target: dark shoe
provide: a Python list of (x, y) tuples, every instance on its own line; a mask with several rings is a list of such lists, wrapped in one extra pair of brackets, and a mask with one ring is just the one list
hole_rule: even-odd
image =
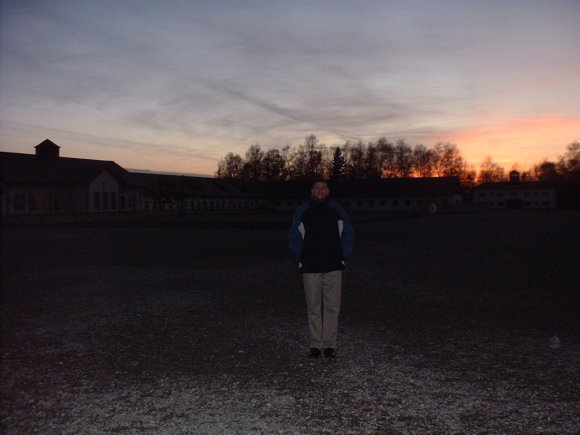
[(335, 348), (325, 348), (324, 351), (324, 356), (327, 358), (336, 358)]
[(321, 354), (321, 350), (317, 348), (311, 348), (308, 357), (311, 358), (319, 358)]

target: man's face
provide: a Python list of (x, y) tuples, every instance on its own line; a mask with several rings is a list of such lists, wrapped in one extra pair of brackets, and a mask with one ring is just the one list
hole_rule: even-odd
[(330, 192), (329, 188), (325, 182), (316, 182), (313, 187), (311, 191), (313, 198), (319, 201), (323, 201), (324, 200), (329, 196)]

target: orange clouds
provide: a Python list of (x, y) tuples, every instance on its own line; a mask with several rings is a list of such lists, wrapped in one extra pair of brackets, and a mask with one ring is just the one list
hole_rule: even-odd
[(467, 162), (477, 165), (484, 160), (486, 156), (492, 156), (494, 161), (504, 166), (510, 166), (516, 163), (525, 167), (530, 167), (546, 158), (554, 160), (564, 153), (567, 145), (576, 140), (580, 139), (580, 117), (547, 116), (532, 118), (525, 118), (494, 116), (482, 116), (482, 121), (480, 125), (447, 133), (446, 140), (457, 144)]

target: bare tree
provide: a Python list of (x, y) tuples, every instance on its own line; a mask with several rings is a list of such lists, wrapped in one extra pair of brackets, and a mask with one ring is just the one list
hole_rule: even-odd
[(560, 168), (560, 172), (563, 172), (568, 174), (576, 172), (580, 172), (580, 141), (576, 141), (571, 143), (567, 146), (567, 150), (564, 156), (560, 160), (559, 164)]
[(355, 145), (351, 144), (348, 140), (344, 147), (346, 157), (347, 171), (347, 175), (349, 178), (360, 179), (364, 178), (366, 168), (365, 167), (365, 147), (363, 143), (359, 140)]
[(464, 166), (464, 162), (460, 152), (454, 144), (439, 142), (433, 147), (434, 167), (434, 175), (439, 177), (448, 176), (459, 176)]
[(434, 153), (425, 146), (423, 145), (416, 145), (413, 149), (413, 173), (420, 177), (432, 177), (434, 170)]
[(261, 149), (260, 145), (256, 144), (251, 146), (246, 153), (245, 161), (242, 172), (242, 178), (251, 181), (263, 181), (264, 177), (263, 170), (263, 165), (264, 153)]
[(218, 169), (216, 175), (217, 178), (228, 179), (237, 179), (241, 178), (244, 163), (241, 156), (230, 152), (222, 159), (218, 163)]
[(284, 166), (285, 164), (284, 158), (278, 149), (273, 148), (267, 151), (263, 158), (262, 163), (262, 175), (264, 180), (279, 180), (283, 179), (285, 170)]
[(382, 178), (393, 178), (397, 176), (396, 172), (396, 168), (395, 155), (394, 145), (390, 142), (384, 137), (380, 137), (376, 144), (379, 155), (380, 167), (380, 173)]
[(401, 178), (409, 177), (412, 175), (413, 165), (413, 153), (411, 147), (406, 143), (404, 139), (399, 139), (394, 149), (395, 162), (396, 172), (398, 177)]
[(505, 181), (505, 172), (503, 168), (498, 164), (493, 161), (491, 156), (487, 156), (484, 162), (481, 163), (478, 178), (478, 183), (493, 182), (498, 182)]
[(365, 154), (365, 178), (372, 179), (376, 179), (381, 177), (381, 154), (379, 149), (377, 145), (371, 142), (367, 144)]
[(322, 159), (323, 155), (322, 150), (323, 146), (319, 145), (318, 141), (315, 135), (311, 134), (311, 135), (305, 138), (304, 147), (306, 151), (306, 174), (308, 179), (313, 179), (322, 178), (324, 172), (323, 161)]

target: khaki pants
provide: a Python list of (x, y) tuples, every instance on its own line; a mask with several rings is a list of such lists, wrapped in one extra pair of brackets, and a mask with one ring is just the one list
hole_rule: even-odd
[(303, 280), (306, 299), (307, 314), (310, 338), (310, 348), (324, 349), (325, 348), (336, 348), (337, 340), (338, 322), (341, 300), (341, 291), (342, 271), (339, 270), (326, 273), (303, 273)]

